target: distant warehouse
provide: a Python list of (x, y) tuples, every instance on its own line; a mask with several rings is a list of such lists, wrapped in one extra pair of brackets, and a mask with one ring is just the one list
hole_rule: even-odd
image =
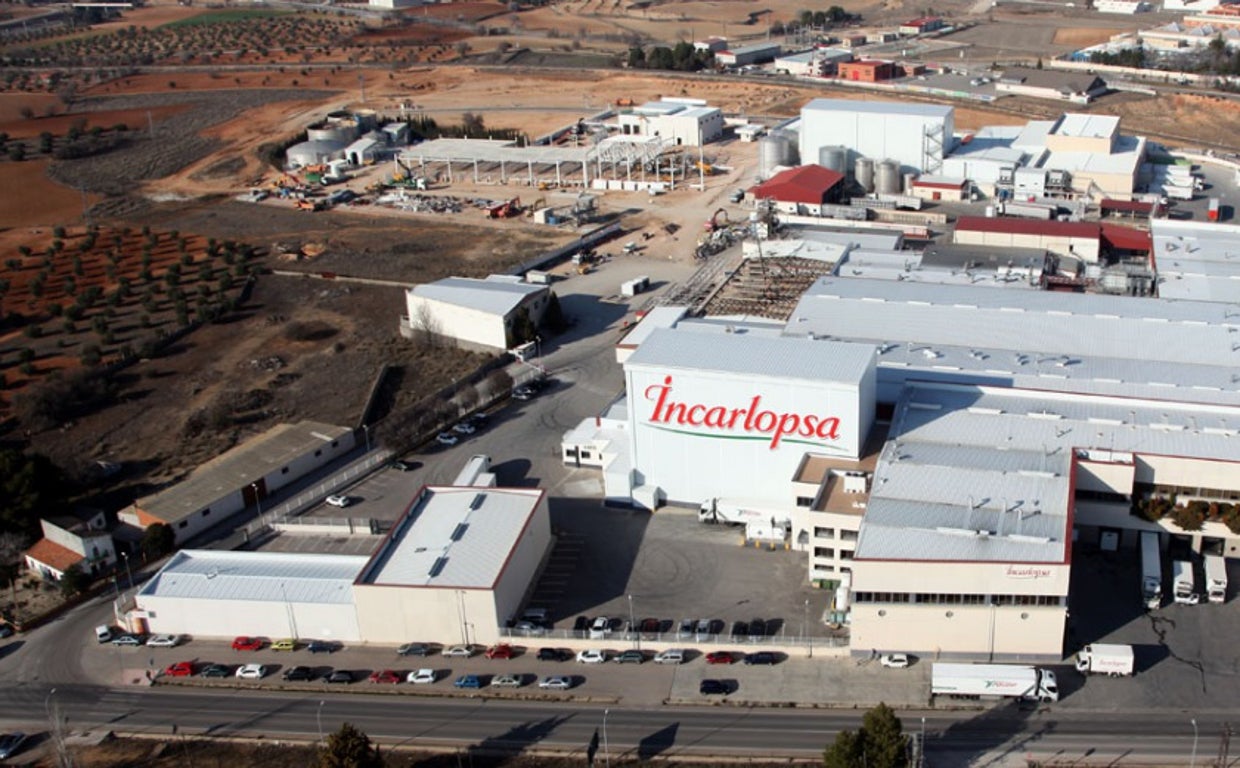
[(400, 318), (401, 335), (410, 336), (421, 331), (454, 340), (464, 348), (506, 350), (527, 339), (520, 338), (520, 325), (538, 326), (549, 303), (550, 291), (544, 286), (532, 285), (515, 278), (493, 275), (485, 279), (451, 277), (418, 286), (406, 291), (407, 315)]
[(717, 63), (723, 66), (744, 66), (772, 62), (782, 51), (780, 44), (768, 43), (762, 43), (753, 45), (734, 48), (716, 52), (715, 57)]

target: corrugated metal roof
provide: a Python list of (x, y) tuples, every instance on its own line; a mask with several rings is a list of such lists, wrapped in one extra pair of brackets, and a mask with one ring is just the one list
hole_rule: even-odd
[(734, 374), (855, 384), (862, 379), (874, 360), (874, 347), (869, 345), (826, 342), (808, 345), (805, 340), (754, 334), (718, 333), (705, 337), (700, 331), (659, 329), (654, 332), (625, 363), (626, 367), (714, 371)]
[(417, 297), (470, 308), (498, 316), (504, 316), (515, 309), (529, 295), (547, 291), (547, 287), (500, 279), (483, 279), (453, 277), (417, 286), (409, 290)]
[(1043, 221), (1029, 219), (1007, 218), (993, 218), (973, 216), (962, 216), (957, 219), (956, 231), (968, 231), (1058, 237), (1067, 237), (1095, 239), (1100, 237), (1100, 227), (1097, 223), (1079, 222)]
[(138, 601), (144, 596), (190, 599), (331, 604), (347, 604), (353, 601), (352, 583), (369, 558), (362, 556), (204, 550), (183, 550), (173, 555), (169, 561), (140, 591)]
[(755, 198), (818, 205), (826, 202), (829, 191), (844, 180), (845, 175), (816, 164), (807, 164), (781, 172), (766, 181), (751, 188), (750, 192)]
[(1064, 113), (1054, 128), (1053, 133), (1057, 135), (1076, 137), (1103, 138), (1113, 135), (1118, 132), (1120, 121), (1119, 117), (1114, 116), (1079, 113)]
[(414, 502), (362, 573), (360, 583), (381, 585), (475, 588), (488, 589), (494, 586), (526, 526), (542, 498), (542, 490), (520, 489), (428, 487)]
[(842, 99), (823, 99), (812, 100), (802, 107), (802, 112), (807, 110), (826, 112), (859, 113), (899, 116), (942, 117), (953, 114), (954, 110), (951, 106), (905, 102), (877, 101), (865, 101)]

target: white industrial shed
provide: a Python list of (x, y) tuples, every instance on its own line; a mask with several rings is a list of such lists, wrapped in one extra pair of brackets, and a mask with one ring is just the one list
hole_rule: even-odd
[(406, 291), (407, 314), (401, 318), (401, 333), (407, 337), (419, 331), (453, 339), (463, 347), (494, 350), (507, 350), (520, 341), (513, 336), (518, 318), (523, 311), (536, 327), (541, 320), (549, 303), (550, 292), (548, 288), (526, 283), (515, 277), (493, 275), (483, 279), (452, 277), (415, 287)]
[(922, 173), (941, 173), (944, 158), (952, 148), (954, 127), (954, 110), (951, 106), (889, 102), (873, 102), (836, 99), (814, 99), (801, 108), (800, 155), (804, 162), (815, 162), (822, 147), (845, 146), (853, 157), (859, 155), (877, 160), (890, 159), (898, 161), (904, 170)]
[(353, 596), (353, 582), (368, 560), (361, 556), (201, 550), (185, 550), (176, 553), (136, 595), (135, 629), (158, 633), (176, 633), (202, 637), (261, 636), (271, 638), (310, 638), (349, 641), (361, 640)]
[(360, 631), (368, 642), (395, 643), (431, 638), (471, 643), (493, 643), (501, 637), (500, 627), (516, 616), (552, 543), (546, 495), (540, 489), (504, 489), (473, 487), (425, 487), (361, 571), (354, 590)]

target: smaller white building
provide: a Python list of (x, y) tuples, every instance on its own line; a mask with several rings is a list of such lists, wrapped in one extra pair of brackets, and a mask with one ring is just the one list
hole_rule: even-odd
[(774, 43), (759, 43), (752, 45), (739, 47), (716, 52), (715, 57), (717, 63), (723, 66), (745, 66), (770, 62), (782, 53), (781, 45)]
[(546, 312), (551, 293), (548, 287), (526, 283), (516, 276), (492, 275), (484, 279), (452, 277), (415, 287), (406, 291), (407, 315), (401, 318), (400, 332), (407, 337), (423, 332), (454, 340), (463, 347), (490, 350), (508, 350), (524, 339), (518, 339), (519, 328), (524, 322), (523, 315), (535, 329)]
[(778, 73), (784, 73), (795, 76), (808, 77), (822, 77), (835, 75), (839, 64), (853, 61), (852, 51), (840, 48), (814, 48), (814, 49), (781, 55), (774, 60), (773, 69)]
[(344, 159), (354, 166), (370, 165), (376, 163), (385, 147), (374, 139), (364, 137), (348, 145), (344, 151)]
[(112, 537), (107, 530), (106, 516), (101, 510), (87, 510), (79, 514), (70, 514), (40, 519), (43, 537), (24, 554), (26, 567), (43, 578), (58, 581), (63, 577), (65, 571), (76, 565), (88, 576), (96, 575), (116, 565), (117, 557)]
[(721, 139), (724, 127), (724, 118), (721, 110), (708, 106), (704, 100), (668, 98), (643, 104), (619, 116), (618, 125), (621, 134), (627, 136), (660, 137), (672, 146), (700, 146)]

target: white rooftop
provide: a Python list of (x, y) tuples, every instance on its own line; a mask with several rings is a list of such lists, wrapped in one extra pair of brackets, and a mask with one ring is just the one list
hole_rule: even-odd
[(492, 276), (484, 279), (453, 277), (417, 286), (409, 290), (412, 294), (421, 298), (469, 308), (500, 316), (506, 315), (520, 304), (527, 296), (548, 290), (544, 287), (509, 279), (505, 276)]
[(1065, 113), (1059, 121), (1053, 133), (1057, 135), (1076, 137), (1103, 138), (1111, 136), (1118, 132), (1120, 120), (1117, 116), (1077, 113)]
[(490, 589), (496, 584), (513, 550), (530, 522), (544, 494), (538, 489), (459, 487), (426, 487), (414, 501), (409, 511), (399, 521), (361, 573), (359, 583), (386, 586), (448, 587)]
[(1074, 172), (1119, 174), (1117, 173), (1135, 174), (1138, 165), (1143, 161), (1145, 154), (1145, 137), (1120, 136), (1115, 139), (1112, 152), (1108, 154), (1096, 152), (1049, 152), (1040, 166), (1046, 169), (1063, 170)]
[(902, 370), (905, 377), (971, 381), (1032, 388), (1221, 403), (1240, 403), (1235, 370), (1240, 366), (1239, 313), (1230, 312), (1226, 305), (1204, 302), (1036, 291), (1011, 291), (977, 285), (966, 286), (831, 276), (819, 279), (803, 296), (785, 328), (786, 335), (878, 344), (879, 383)]
[(180, 550), (139, 591), (139, 600), (144, 596), (212, 600), (243, 600), (282, 603), (348, 604), (353, 601), (352, 583), (368, 560), (365, 556), (210, 550)]
[(687, 314), (689, 308), (685, 306), (659, 306), (648, 311), (632, 330), (621, 339), (620, 346), (631, 347), (639, 346), (653, 331), (659, 328), (672, 328)]
[(954, 111), (953, 107), (944, 105), (903, 102), (869, 101), (821, 98), (812, 100), (802, 107), (802, 114), (806, 111), (854, 113), (901, 116), (940, 117), (951, 115)]
[(801, 339), (774, 337), (759, 333), (728, 333), (725, 328), (723, 333), (712, 334), (708, 341), (701, 332), (684, 329), (656, 329), (625, 363), (625, 367), (653, 367), (663, 370), (713, 371), (741, 375), (857, 384), (873, 364), (874, 348), (868, 345), (835, 343), (807, 344)]
[(1011, 389), (921, 383), (910, 385), (895, 410), (889, 441), (880, 457), (857, 545), (857, 559), (921, 559), (975, 561), (1063, 562), (1070, 537), (1066, 518), (1072, 457), (1131, 464), (1134, 454), (1174, 456), (1240, 462), (1240, 408), (1176, 403), (1120, 397), (1089, 396)]
[(1213, 302), (1240, 303), (1240, 226), (1206, 222), (1196, 222), (1154, 219), (1151, 224), (1155, 263), (1159, 279), (1158, 292), (1162, 298), (1191, 299)]
[(686, 109), (686, 104), (668, 102), (660, 100), (647, 102), (633, 108), (632, 112), (636, 114), (655, 115), (667, 115), (679, 113)]

